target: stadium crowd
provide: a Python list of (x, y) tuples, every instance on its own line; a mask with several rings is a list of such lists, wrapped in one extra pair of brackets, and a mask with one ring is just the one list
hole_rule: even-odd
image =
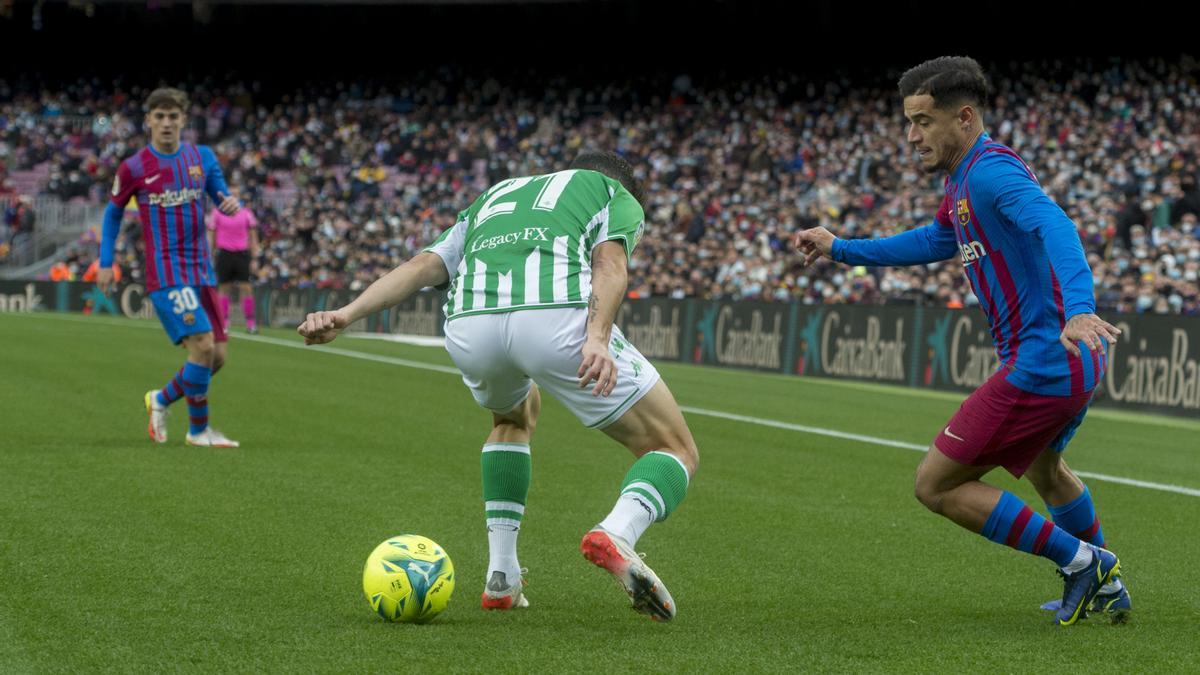
[[(940, 179), (919, 173), (911, 156), (892, 78), (871, 83), (842, 77), (819, 83), (788, 73), (699, 81), (686, 76), (589, 85), (556, 75), (504, 87), (494, 78), (447, 68), (391, 83), (310, 85), (284, 94), (266, 92), (258, 82), (211, 82), (189, 87), (193, 105), (186, 139), (209, 144), (263, 227), (257, 281), (276, 285), (362, 288), (431, 241), (483, 188), (504, 177), (559, 170), (584, 147), (614, 149), (628, 157), (647, 186), (647, 230), (631, 265), (629, 295), (873, 303), (916, 302), (965, 307), (976, 303), (957, 261), (905, 269), (848, 269), (825, 263), (803, 270), (787, 239), (796, 229), (824, 225), (843, 237), (881, 237), (930, 222), (941, 197)], [(1195, 60), (985, 64), (997, 89), (984, 121), (992, 137), (1015, 148), (1037, 173), (1045, 190), (1075, 220), (1095, 276), (1099, 309), (1109, 311), (1200, 314), (1200, 88)], [(0, 83), (0, 199), (13, 172), (43, 170), (39, 191), (68, 199), (103, 200), (119, 161), (146, 143), (140, 106), (147, 90), (92, 80), (48, 91)], [(140, 232), (132, 210), (123, 229), (118, 262), (134, 280), (140, 277)], [(94, 232), (63, 262), (68, 274), (82, 273), (94, 256)]]

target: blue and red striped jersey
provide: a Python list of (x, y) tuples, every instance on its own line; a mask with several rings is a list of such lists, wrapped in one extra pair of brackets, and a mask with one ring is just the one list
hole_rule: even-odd
[(1075, 224), (1043, 191), (1034, 173), (1014, 151), (983, 134), (945, 182), (945, 194), (934, 223), (895, 236), (876, 240), (835, 240), (833, 259), (855, 265), (901, 265), (924, 264), (959, 255), (966, 275), (987, 318), (1002, 367), (1009, 369), (1005, 379), (1020, 389), (1042, 395), (1064, 396), (1090, 391), (1098, 384), (1107, 367), (1105, 351), (1092, 351), (1079, 342), (1082, 357), (1072, 357), (1058, 339), (1067, 320), (1075, 315), (1095, 312), (1092, 277)]
[(136, 197), (142, 226), (148, 292), (180, 285), (216, 286), (217, 282), (207, 239), (204, 219), (206, 196), (220, 202), (218, 195), (229, 192), (215, 155), (209, 147), (184, 142), (174, 154), (164, 155), (149, 145), (120, 164), (112, 190), (112, 204), (122, 210), (132, 197)]

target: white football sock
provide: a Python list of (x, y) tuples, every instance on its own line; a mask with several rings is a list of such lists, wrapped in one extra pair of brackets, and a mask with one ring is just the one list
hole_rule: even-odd
[(623, 539), (632, 547), (654, 521), (656, 517), (653, 507), (647, 504), (645, 500), (633, 493), (625, 493), (620, 496), (610, 513), (599, 525), (602, 529)]
[(1063, 568), (1066, 573), (1072, 574), (1081, 570), (1088, 566), (1092, 561), (1094, 555), (1090, 547), (1086, 543), (1081, 542), (1073, 560), (1068, 565)]
[(519, 582), (521, 574), (517, 553), (517, 539), (520, 528), (508, 525), (490, 525), (488, 529), (489, 553), (489, 566), (485, 583), (490, 580), (493, 572), (498, 571), (506, 574), (506, 581), (511, 585)]

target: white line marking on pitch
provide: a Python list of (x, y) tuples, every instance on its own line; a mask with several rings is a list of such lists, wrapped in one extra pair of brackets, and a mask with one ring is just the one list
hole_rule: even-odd
[[(883, 446), (925, 452), (928, 446), (888, 439), (774, 420), (686, 406), (680, 406), (681, 410), (687, 413), (800, 432)], [(457, 368), (321, 345), (307, 346), (298, 342), (258, 335), (233, 334), (240, 339), (292, 348), (328, 353), (340, 356), (456, 375), (462, 375)], [(1200, 490), (1183, 486), (1164, 484), (1098, 473), (1075, 471), (1076, 475), (1101, 481), (1190, 496), (1200, 497)], [(126, 320), (107, 319), (100, 317), (79, 317), (67, 315), (37, 314), (23, 314), (19, 316), (52, 318), (83, 323), (98, 323), (119, 326), (158, 327), (154, 324), (147, 324)]]

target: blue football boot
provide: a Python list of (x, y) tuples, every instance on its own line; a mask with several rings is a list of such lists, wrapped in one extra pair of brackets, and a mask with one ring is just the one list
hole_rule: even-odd
[(1075, 624), (1082, 616), (1086, 616), (1086, 609), (1092, 602), (1102, 587), (1120, 575), (1120, 564), (1116, 555), (1107, 550), (1088, 545), (1093, 555), (1092, 561), (1082, 570), (1065, 576), (1062, 603), (1056, 614), (1056, 621), (1063, 626)]

